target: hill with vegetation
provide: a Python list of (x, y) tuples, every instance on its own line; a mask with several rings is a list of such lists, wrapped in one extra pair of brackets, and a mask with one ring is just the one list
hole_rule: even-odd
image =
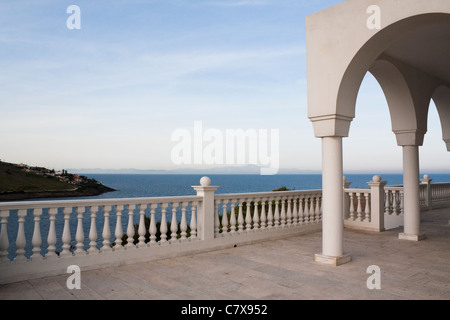
[(65, 170), (57, 171), (41, 167), (35, 167), (23, 164), (15, 164), (0, 161), (0, 201), (10, 201), (41, 198), (92, 196), (115, 190), (103, 185), (94, 179), (90, 179), (85, 176), (69, 173)]

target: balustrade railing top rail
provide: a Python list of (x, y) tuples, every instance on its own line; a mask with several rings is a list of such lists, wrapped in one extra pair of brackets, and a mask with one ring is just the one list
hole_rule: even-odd
[(195, 196), (170, 196), (168, 197), (146, 197), (130, 198), (92, 199), (70, 200), (52, 200), (32, 201), (0, 202), (0, 211), (6, 210), (25, 209), (29, 209), (33, 208), (35, 209), (68, 207), (95, 206), (118, 205), (141, 204), (145, 203), (149, 204), (175, 202), (182, 202), (199, 201), (203, 197)]

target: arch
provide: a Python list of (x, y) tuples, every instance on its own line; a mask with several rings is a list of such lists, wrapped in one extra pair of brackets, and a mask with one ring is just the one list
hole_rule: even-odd
[[(376, 78), (382, 89), (388, 105), (391, 121), (392, 131), (399, 136), (403, 133), (418, 129), (419, 125), (417, 116), (414, 105), (414, 100), (406, 80), (402, 74), (394, 64), (387, 60), (379, 59), (372, 66), (368, 71)], [(402, 141), (398, 141), (400, 145)]]
[[(373, 71), (377, 73), (376, 77), (379, 81), (384, 91), (388, 89), (385, 83), (389, 82), (388, 78), (383, 76), (376, 69), (382, 69), (392, 75), (397, 79), (396, 85), (403, 87), (402, 91), (403, 95), (407, 95), (405, 88), (405, 84), (409, 89), (409, 95), (414, 101), (409, 101), (415, 108), (414, 112), (416, 115), (416, 129), (426, 133), (426, 119), (420, 123), (419, 115), (426, 115), (428, 109), (424, 110), (418, 109), (429, 105), (429, 101), (432, 93), (437, 85), (443, 81), (435, 78), (400, 61), (395, 61), (395, 58), (389, 57), (386, 53), (389, 48), (403, 37), (417, 32), (431, 24), (434, 26), (441, 25), (448, 28), (450, 21), (450, 14), (442, 13), (429, 13), (418, 15), (401, 20), (386, 27), (369, 39), (360, 49), (355, 55), (345, 72), (339, 85), (336, 103), (336, 114), (344, 115), (354, 118), (355, 113), (356, 101), (360, 86), (366, 72)], [(394, 106), (391, 102), (390, 107), (391, 116), (392, 115)], [(427, 81), (422, 81), (416, 78), (428, 78)], [(389, 68), (386, 63), (389, 59), (391, 61)], [(393, 71), (394, 66), (401, 74)], [(403, 81), (399, 81), (399, 77), (403, 77)], [(407, 130), (413, 130), (411, 126)], [(401, 86), (400, 82), (405, 82)], [(380, 60), (385, 62), (379, 63)], [(397, 104), (394, 108), (398, 108)]]
[[(406, 68), (397, 68), (414, 70), (414, 72), (402, 70), (405, 78), (412, 77), (407, 80), (410, 87), (421, 82), (416, 79), (419, 74), (423, 73), (427, 84), (432, 80), (434, 86), (450, 81), (445, 71), (450, 67), (449, 62), (440, 71), (435, 63), (429, 71), (423, 62), (430, 54), (422, 48), (436, 48), (437, 58), (445, 61), (447, 57), (442, 57), (440, 44), (447, 42), (442, 40), (448, 38), (450, 26), (450, 13), (447, 1), (435, 0), (427, 2), (402, 0), (398, 1), (380, 0), (378, 4), (381, 9), (383, 25), (379, 31), (369, 30), (366, 25), (367, 19), (366, 8), (373, 3), (368, 0), (349, 0), (307, 17), (306, 22), (307, 75), (308, 79), (308, 116), (312, 122), (316, 137), (333, 136), (348, 137), (350, 123), (355, 116), (356, 101), (360, 86), (366, 73), (379, 58), (399, 58)], [(415, 86), (411, 94), (414, 99), (418, 121), (427, 113), (427, 108), (431, 93), (436, 88), (428, 88), (417, 95)], [(418, 48), (419, 62), (402, 58), (411, 54), (412, 43)], [(413, 130), (420, 130), (420, 135), (426, 132), (426, 121), (422, 121)], [(415, 41), (416, 36), (427, 45), (420, 46)], [(444, 74), (444, 80), (434, 76)], [(434, 62), (439, 59), (429, 59)], [(437, 38), (432, 35), (437, 34)], [(410, 41), (405, 43), (405, 39)]]
[(450, 151), (450, 87), (442, 85), (437, 88), (434, 92), (432, 98), (436, 106), (439, 116), (441, 124), (442, 130), (442, 135), (443, 139), (446, 144), (447, 150)]

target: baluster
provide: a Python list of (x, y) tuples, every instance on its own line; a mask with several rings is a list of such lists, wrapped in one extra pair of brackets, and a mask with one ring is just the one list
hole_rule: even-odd
[(286, 223), (289, 227), (290, 226), (293, 224), (292, 217), (292, 206), (291, 204), (292, 200), (293, 199), (289, 198), (287, 200), (287, 210), (286, 216), (287, 218)]
[(41, 249), (42, 239), (40, 229), (40, 222), (42, 213), (42, 209), (38, 208), (33, 210), (34, 220), (34, 228), (32, 240), (33, 249), (32, 250), (32, 255), (30, 256), (30, 260), (37, 256), (41, 254)]
[(314, 223), (316, 221), (315, 210), (315, 199), (314, 195), (311, 195), (310, 202), (310, 207), (309, 211), (310, 215), (310, 219), (309, 219), (311, 223)]
[(396, 216), (399, 212), (398, 207), (398, 190), (393, 190), (392, 193), (392, 204), (393, 209), (392, 210), (392, 214)]
[(280, 224), (280, 220), (279, 203), (279, 198), (276, 198), (275, 200), (275, 204), (274, 221), (274, 227), (277, 228)]
[(156, 203), (152, 203), (151, 205), (150, 203), (150, 224), (149, 228), (150, 238), (150, 242), (148, 242), (152, 245), (157, 243), (156, 240), (157, 227), (156, 224), (155, 212), (157, 207), (157, 205)]
[(9, 216), (9, 210), (1, 210), (0, 213), (0, 218), (1, 218), (0, 222), (1, 226), (0, 241), (0, 262), (9, 262), (8, 255), (9, 242), (7, 232), (7, 224)]
[[(58, 213), (58, 208), (49, 208), (49, 214), (50, 224), (49, 231), (47, 239), (48, 247), (48, 251), (46, 255), (46, 258), (51, 257), (56, 257), (56, 246), (55, 246), (57, 241), (55, 225), (56, 217), (57, 211)], [(83, 236), (83, 241), (84, 239), (84, 234)]]
[(137, 205), (128, 204), (128, 216), (127, 235), (127, 241), (126, 248), (129, 249), (135, 247), (134, 242), (134, 234), (135, 232), (133, 222), (134, 209), (135, 209)]
[(280, 215), (281, 223), (280, 223), (282, 228), (284, 228), (286, 225), (286, 209), (285, 204), (286, 200), (282, 198), (281, 199), (281, 213)]
[(190, 240), (194, 240), (197, 239), (197, 225), (196, 214), (198, 202), (197, 201), (193, 201), (191, 204), (191, 215), (190, 230), (191, 228), (190, 236)]
[(115, 209), (116, 211), (116, 220), (115, 233), (114, 250), (121, 250), (125, 248), (122, 244), (123, 231), (122, 222), (122, 212), (125, 206), (121, 205), (116, 205)]
[(70, 223), (70, 216), (72, 212), (72, 207), (65, 207), (63, 208), (64, 220), (64, 226), (63, 230), (62, 239), (63, 244), (62, 247), (62, 251), (59, 256), (67, 256), (72, 255), (71, 250), (70, 252), (71, 247), (70, 242), (71, 242)]
[(137, 245), (138, 249), (140, 247), (145, 247), (145, 237), (146, 233), (145, 218), (145, 214), (146, 204), (140, 204), (136, 205), (139, 207), (139, 216), (140, 214), (138, 229), (138, 236), (139, 234), (138, 241), (139, 241)]
[(25, 251), (24, 249), (26, 245), (26, 240), (25, 236), (24, 227), (25, 218), (27, 214), (27, 210), (25, 209), (21, 209), (19, 210), (18, 211), (18, 231), (16, 241), (16, 251), (17, 255), (15, 259), (15, 261), (25, 261), (27, 260), (25, 256)]
[(292, 223), (295, 227), (298, 223), (298, 219), (299, 217), (298, 212), (297, 197), (294, 197), (293, 200), (292, 221)]
[(305, 224), (309, 224), (310, 220), (309, 205), (309, 201), (310, 199), (308, 195), (305, 195), (304, 204), (304, 220)]
[(96, 226), (96, 215), (98, 211), (98, 206), (92, 206), (90, 207), (91, 217), (91, 222), (89, 235), (90, 243), (89, 242), (90, 248), (89, 246), (88, 252), (89, 254), (98, 253), (97, 244), (97, 240), (98, 236)]
[(354, 221), (355, 219), (355, 215), (354, 198), (354, 194), (353, 192), (349, 192), (349, 199), (350, 203), (349, 210), (349, 216), (350, 220)]
[(388, 190), (386, 190), (385, 193), (385, 214), (389, 215), (391, 214), (390, 209), (390, 198), (389, 200), (390, 196), (389, 195), (390, 191)]
[(322, 196), (318, 197), (320, 198), (320, 220), (322, 220), (323, 206)]
[(162, 216), (161, 220), (160, 229), (161, 236), (160, 237), (160, 243), (163, 244), (167, 244), (167, 234), (168, 230), (166, 218), (166, 212), (168, 207), (168, 203), (161, 203), (161, 212)]
[(259, 199), (255, 199), (254, 202), (254, 206), (253, 223), (253, 230), (255, 231), (259, 230), (260, 226), (259, 225), (260, 220), (259, 215)]
[(182, 213), (181, 222), (180, 226), (181, 236), (180, 240), (183, 241), (187, 240), (187, 228), (186, 213), (186, 209), (187, 203), (186, 202), (182, 202), (181, 205), (181, 209)]
[(315, 198), (315, 221), (318, 222), (320, 221), (320, 198), (321, 197), (317, 196)]
[(246, 207), (245, 224), (245, 229), (247, 232), (247, 233), (251, 232), (252, 226), (251, 206), (251, 199), (247, 199), (246, 202)]
[(220, 231), (220, 227), (219, 210), (219, 200), (216, 200), (215, 203), (215, 210), (214, 208), (215, 216), (214, 224), (215, 230), (215, 236), (217, 237), (219, 235)]
[(237, 224), (235, 211), (236, 205), (235, 201), (231, 200), (231, 204), (230, 207), (231, 211), (230, 220), (230, 234), (234, 234), (236, 231), (236, 224)]
[(229, 200), (222, 200), (222, 213), (223, 211), (222, 218), (222, 234), (224, 234), (228, 233), (228, 222), (227, 209)]
[(261, 213), (260, 217), (261, 225), (260, 229), (263, 230), (265, 230), (267, 226), (266, 210), (265, 209), (266, 204), (266, 200), (262, 199), (261, 202)]
[(400, 214), (403, 215), (404, 213), (404, 193), (402, 189), (400, 192)]
[(104, 216), (104, 224), (103, 228), (102, 237), (103, 238), (101, 251), (104, 252), (108, 252), (112, 251), (111, 240), (110, 242), (111, 237), (110, 224), (109, 220), (111, 209), (112, 211), (112, 206), (110, 205), (106, 205), (108, 206), (103, 206)]
[(356, 193), (357, 199), (357, 219), (358, 221), (362, 221), (362, 210), (361, 197), (361, 193), (357, 192), (359, 193)]
[(274, 227), (273, 224), (273, 214), (272, 205), (272, 201), (269, 197), (268, 202), (268, 213), (267, 217), (268, 223), (268, 229), (272, 229)]
[(241, 232), (243, 231), (244, 227), (243, 208), (242, 210), (243, 204), (243, 203), (239, 198), (238, 203), (238, 221), (237, 219), (238, 225), (238, 231)]
[(171, 232), (171, 240), (170, 238), (171, 243), (175, 243), (177, 240), (177, 236), (178, 228), (176, 216), (177, 206), (179, 206), (179, 204), (172, 203), (172, 213), (171, 228), (170, 226)]
[(303, 225), (304, 223), (304, 207), (305, 209), (304, 201), (304, 197), (300, 197), (299, 199), (299, 203), (298, 212), (299, 212), (298, 217), (298, 224)]
[(370, 202), (369, 204), (370, 198), (370, 194), (368, 193), (364, 193), (365, 199), (365, 216), (364, 221), (366, 222), (370, 222), (371, 219), (370, 214), (371, 213), (370, 206)]
[(76, 242), (76, 247), (75, 254), (79, 254), (84, 253), (84, 238), (83, 221), (82, 223), (83, 217), (83, 211), (86, 208), (82, 207), (76, 207), (77, 217), (78, 222), (77, 223), (76, 237), (75, 237), (77, 244)]

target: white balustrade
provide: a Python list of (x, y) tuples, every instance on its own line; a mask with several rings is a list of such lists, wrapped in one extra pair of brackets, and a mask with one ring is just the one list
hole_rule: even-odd
[[(247, 241), (251, 242), (305, 232), (315, 232), (320, 230), (322, 217), (322, 190), (266, 192), (239, 194), (214, 194), (214, 188), (203, 184), (197, 196), (113, 199), (9, 202), (0, 203), (0, 271), (0, 281), (5, 281), (5, 270), (17, 263), (23, 266), (30, 264), (29, 270), (34, 272), (40, 264), (50, 264), (57, 259), (72, 261), (91, 267), (88, 262), (126, 263), (137, 260), (153, 259), (153, 254), (140, 254), (146, 252), (154, 252), (156, 257), (164, 256), (164, 252), (171, 256), (188, 252), (190, 246), (195, 253), (202, 248), (209, 250)], [(374, 177), (370, 189), (344, 189), (348, 212), (344, 218), (345, 225), (361, 226), (366, 227), (376, 222), (377, 210), (385, 210), (384, 216), (401, 216), (403, 212), (403, 189), (399, 187), (386, 187)], [(440, 201), (450, 200), (450, 184), (433, 184), (430, 193), (433, 200)], [(374, 204), (374, 190), (379, 190), (380, 194)], [(207, 233), (203, 225), (208, 220)], [(54, 273), (62, 269), (55, 267)], [(110, 233), (114, 226), (114, 235)], [(30, 278), (30, 273), (23, 278)]]
[(321, 223), (320, 209), (321, 199), (321, 190), (316, 191), (288, 191), (245, 194), (245, 198), (237, 194), (221, 194), (215, 195), (215, 207), (216, 221), (221, 221), (221, 227), (217, 236), (252, 234), (263, 231), (267, 232), (286, 229), (304, 225), (302, 203), (305, 203), (305, 209), (307, 213), (311, 210), (311, 221), (308, 220), (308, 224)]
[[(359, 222), (360, 223), (370, 223), (371, 219), (371, 214), (370, 199), (371, 194), (370, 189), (354, 189), (344, 188), (345, 192), (347, 196), (345, 197), (349, 202), (347, 207), (349, 211), (348, 214), (348, 218), (343, 220), (349, 225), (357, 226)], [(316, 203), (316, 207), (315, 211), (320, 214), (320, 207)]]

